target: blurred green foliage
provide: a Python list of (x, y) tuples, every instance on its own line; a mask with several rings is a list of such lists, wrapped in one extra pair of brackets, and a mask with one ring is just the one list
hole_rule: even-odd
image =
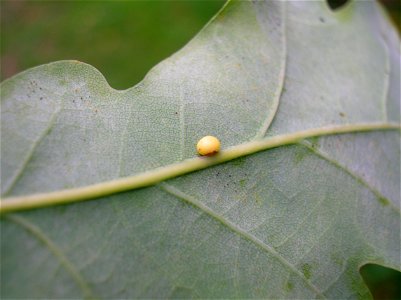
[(223, 0), (214, 1), (1, 1), (1, 59), (2, 63), (1, 76), (2, 80), (28, 68), (56, 60), (75, 59), (91, 64), (102, 72), (112, 87), (120, 89), (131, 87), (141, 80), (150, 68), (182, 47), (193, 37), (224, 4)]
[(401, 31), (401, 1), (399, 0), (379, 0), (383, 5), (386, 9), (389, 14), (392, 21), (395, 26), (398, 30), (399, 34)]
[(372, 264), (367, 264), (361, 268), (360, 272), (373, 295), (375, 299), (393, 299), (391, 300), (401, 299), (401, 273), (395, 270), (383, 267), (378, 265)]
[[(47, 1), (1, 0), (1, 41), (0, 45), (1, 61), (0, 81), (28, 68), (57, 60), (74, 59), (88, 63), (99, 69), (114, 88), (121, 89), (131, 87), (141, 80), (149, 69), (187, 43), (223, 5), (225, 0), (160, 1)], [(388, 9), (397, 27), (401, 27), (401, 5), (399, 0), (380, 0)], [(339, 5), (347, 0), (327, 0), (335, 5)]]
[[(225, 0), (204, 1), (52, 1), (11, 1), (1, 1), (1, 81), (25, 69), (57, 60), (76, 59), (93, 65), (102, 72), (112, 87), (119, 89), (123, 89), (133, 86), (142, 79), (149, 69), (185, 45), (210, 19), (222, 6)], [(400, 272), (374, 265), (367, 265), (360, 270), (376, 299), (401, 299), (401, 281)], [(401, 6), (399, 0), (380, 0), (388, 9), (396, 26), (400, 29)]]

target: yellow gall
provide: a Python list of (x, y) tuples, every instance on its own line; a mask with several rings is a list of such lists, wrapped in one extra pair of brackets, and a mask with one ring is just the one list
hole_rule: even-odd
[(216, 137), (212, 136), (205, 136), (198, 141), (197, 146), (197, 150), (200, 155), (205, 156), (210, 156), (220, 151), (220, 142)]

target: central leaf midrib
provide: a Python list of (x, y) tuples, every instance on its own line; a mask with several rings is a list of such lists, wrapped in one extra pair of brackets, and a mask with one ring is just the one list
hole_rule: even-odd
[(303, 131), (281, 135), (264, 139), (256, 140), (246, 143), (234, 146), (213, 157), (209, 157), (205, 158), (201, 157), (194, 158), (170, 165), (165, 166), (132, 176), (86, 186), (75, 188), (25, 196), (11, 197), (5, 202), (3, 198), (0, 208), (0, 213), (36, 208), (59, 204), (65, 204), (102, 197), (120, 192), (131, 190), (148, 186), (192, 172), (197, 171), (241, 157), (272, 148), (293, 144), (307, 138), (345, 133), (365, 132), (379, 130), (400, 130), (400, 125), (392, 123), (370, 123), (366, 124), (354, 124), (310, 129)]

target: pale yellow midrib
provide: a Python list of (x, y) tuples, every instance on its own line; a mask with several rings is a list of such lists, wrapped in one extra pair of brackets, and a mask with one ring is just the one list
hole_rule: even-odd
[(355, 124), (325, 127), (310, 129), (293, 133), (285, 134), (259, 140), (255, 140), (231, 147), (221, 152), (217, 155), (213, 157), (198, 157), (186, 160), (132, 176), (86, 186), (46, 193), (15, 197), (4, 198), (0, 203), (0, 213), (4, 213), (62, 204), (77, 202), (96, 198), (106, 196), (117, 193), (153, 185), (159, 182), (225, 162), (261, 151), (277, 147), (296, 143), (303, 139), (312, 137), (345, 133), (373, 131), (378, 130), (400, 130), (400, 124), (392, 123), (363, 123), (361, 124)]

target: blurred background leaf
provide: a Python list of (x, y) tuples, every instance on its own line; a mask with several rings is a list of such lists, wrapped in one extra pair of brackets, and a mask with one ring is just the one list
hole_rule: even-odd
[(376, 299), (401, 299), (401, 273), (397, 271), (374, 264), (367, 264), (361, 268), (360, 272), (363, 277), (365, 282), (368, 286), (375, 300)]
[[(89, 63), (101, 71), (111, 86), (117, 89), (125, 89), (134, 85), (140, 81), (151, 67), (175, 52), (189, 41), (210, 19), (221, 8), (225, 1), (221, 0), (212, 1), (1, 1), (1, 81), (25, 69), (57, 60), (74, 59)], [(370, 264), (361, 268), (361, 273), (376, 299), (401, 299), (401, 291), (400, 287), (401, 277), (399, 272), (375, 265)], [(399, 0), (381, 0), (387, 9), (396, 27), (401, 30), (401, 5)], [(347, 0), (327, 0), (331, 6), (340, 8)]]
[[(57, 60), (74, 59), (88, 63), (99, 69), (114, 88), (123, 89), (130, 87), (139, 82), (151, 67), (175, 52), (190, 40), (224, 4), (225, 0), (195, 1), (29, 1), (10, 0), (1, 2), (1, 81), (25, 69)], [(401, 5), (399, 0), (381, 0), (389, 12), (398, 29), (401, 29)], [(334, 7), (340, 7), (348, 0), (327, 0)]]
[(53, 61), (69, 59), (76, 59), (93, 65), (103, 73), (113, 88), (124, 89), (132, 86), (139, 82), (151, 67), (175, 52), (190, 40), (224, 4), (223, 0), (216, 1), (1, 1), (1, 65), (1, 81), (28, 68)]

